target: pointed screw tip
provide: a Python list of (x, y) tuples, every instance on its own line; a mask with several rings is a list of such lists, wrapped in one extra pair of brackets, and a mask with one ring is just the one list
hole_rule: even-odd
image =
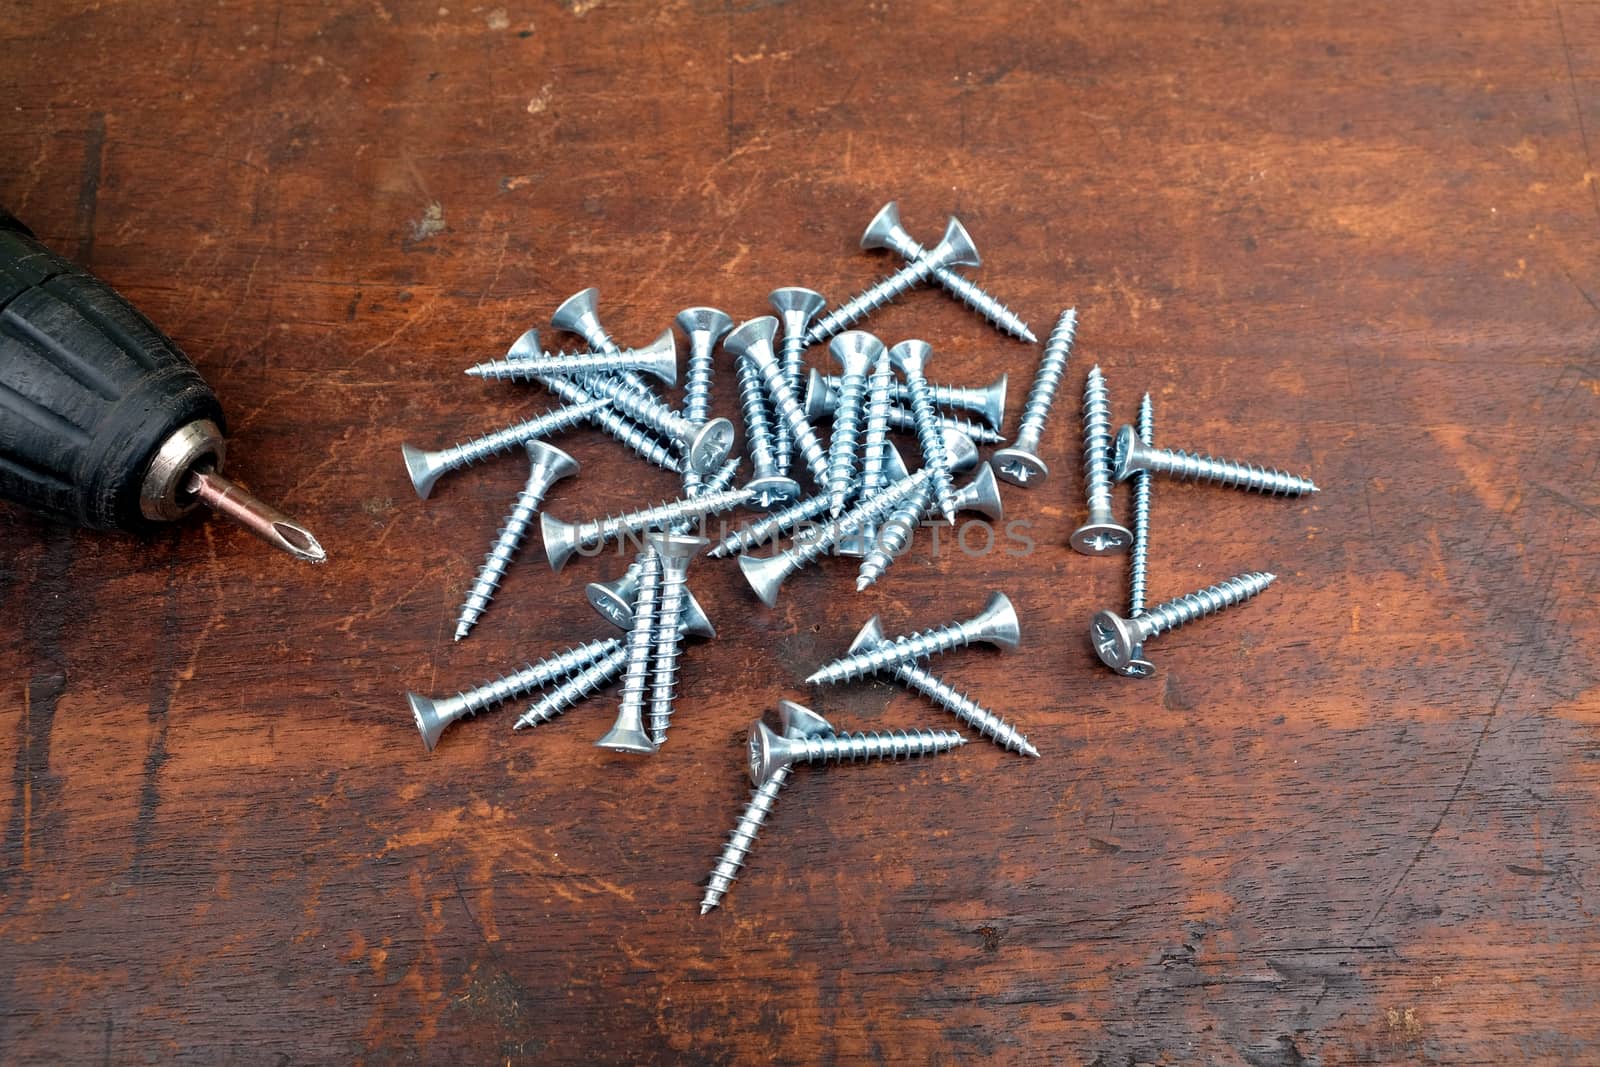
[(700, 914), (703, 916), (709, 913), (716, 905), (702, 902), (700, 910)]

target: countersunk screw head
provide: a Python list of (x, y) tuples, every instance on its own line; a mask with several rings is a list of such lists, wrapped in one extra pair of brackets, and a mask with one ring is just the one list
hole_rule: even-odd
[(422, 737), (427, 751), (432, 753), (443, 731), (453, 720), (438, 713), (436, 700), (408, 691), (407, 699), (417, 727)]
[(1033, 452), (1018, 447), (1008, 447), (997, 450), (993, 455), (991, 461), (1005, 480), (1014, 484), (1021, 485), (1044, 481), (1049, 473), (1047, 465)]
[(777, 768), (786, 765), (787, 761), (777, 758), (776, 749), (780, 743), (780, 738), (767, 727), (764, 722), (757, 720), (751, 727), (747, 742), (747, 766), (750, 779), (758, 786), (767, 780)]
[(439, 478), (449, 469), (441, 460), (441, 453), (424, 450), (408, 444), (403, 444), (402, 448), (403, 458), (408, 475), (419, 497), (426, 500)]
[(1081, 553), (1092, 555), (1103, 555), (1123, 552), (1132, 542), (1132, 534), (1128, 529), (1114, 522), (1107, 523), (1088, 523), (1076, 529), (1070, 537), (1071, 546)]
[(860, 241), (860, 247), (864, 249), (878, 249), (897, 250), (896, 246), (902, 234), (907, 234), (903, 226), (896, 201), (890, 201), (876, 214), (866, 228)]
[(791, 700), (781, 700), (777, 706), (784, 737), (811, 737), (837, 733), (836, 728), (827, 720), (810, 709)]
[(1116, 440), (1114, 454), (1115, 476), (1118, 481), (1125, 481), (1147, 464), (1146, 450), (1133, 425), (1123, 425), (1119, 431)]
[(697, 334), (704, 334), (708, 339), (708, 347), (713, 346), (732, 329), (734, 324), (731, 317), (719, 309), (701, 306), (683, 309), (675, 318), (676, 326), (692, 339)]
[(719, 417), (709, 420), (700, 426), (688, 443), (688, 454), (690, 466), (695, 470), (704, 473), (713, 471), (724, 462), (731, 450), (734, 439), (734, 429), (730, 419)]
[(551, 323), (556, 329), (587, 337), (593, 328), (598, 326), (597, 310), (598, 292), (596, 288), (590, 287), (576, 293), (561, 304), (552, 315)]
[(941, 267), (967, 266), (976, 267), (981, 266), (981, 259), (973, 241), (963, 225), (956, 218), (951, 217), (938, 245), (929, 252), (928, 258), (933, 260)]
[(763, 603), (770, 607), (775, 606), (784, 580), (791, 569), (785, 553), (771, 556), (761, 557), (745, 554), (739, 557), (739, 566), (748, 583)]
[(790, 315), (794, 315), (800, 334), (814, 316), (826, 307), (826, 298), (821, 294), (806, 287), (784, 287), (772, 291), (769, 296), (769, 301), (776, 313), (788, 322)]
[(997, 591), (991, 595), (980, 614), (967, 624), (976, 630), (975, 640), (985, 641), (998, 647), (1009, 650), (1017, 648), (1021, 642), (1020, 622), (1012, 602), (1006, 594)]
[(1124, 676), (1143, 678), (1154, 674), (1154, 664), (1143, 658), (1140, 637), (1129, 621), (1107, 610), (1096, 613), (1091, 624), (1092, 642), (1099, 657), (1103, 663)]
[(755, 494), (755, 499), (751, 502), (765, 509), (774, 509), (785, 505), (799, 498), (802, 490), (798, 482), (786, 476), (775, 474), (753, 479), (744, 486)]

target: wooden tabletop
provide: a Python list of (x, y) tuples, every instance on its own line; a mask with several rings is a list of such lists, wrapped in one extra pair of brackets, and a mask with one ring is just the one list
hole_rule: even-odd
[[(1116, 1063), (1600, 1062), (1599, 634), (1600, 312), (1600, 5), (1589, 3), (706, 3), (207, 0), (143, 4), (5, 4), (0, 49), (0, 202), (112, 283), (176, 338), (218, 391), (229, 418), (231, 474), (307, 523), (329, 548), (325, 568), (294, 563), (220, 521), (193, 520), (143, 539), (64, 529), (0, 510), (0, 758), (0, 1059), (16, 1062)], [(622, 343), (644, 344), (690, 304), (756, 317), (776, 286), (811, 285), (837, 302), (899, 264), (856, 246), (862, 227), (891, 198), (924, 242), (958, 214), (984, 256), (973, 277), (1045, 333), (1065, 306), (1080, 312), (1078, 342), (1043, 447), (1049, 481), (1003, 496), (1032, 549), (934, 553), (926, 534), (878, 586), (858, 596), (849, 559), (809, 567), (764, 609), (729, 562), (699, 561), (689, 577), (719, 636), (687, 648), (671, 739), (647, 759), (594, 748), (617, 710), (614, 690), (529, 733), (508, 730), (524, 699), (454, 728), (426, 755), (403, 694), (443, 695), (610, 630), (581, 593), (629, 562), (613, 553), (552, 572), (532, 545), (469, 640), (451, 642), (455, 612), (527, 468), (511, 456), (450, 476), (423, 502), (405, 479), (400, 444), (444, 445), (552, 406), (541, 390), (462, 377), (586, 285)], [(1024, 623), (1019, 650), (963, 649), (928, 665), (1015, 722), (1043, 752), (1033, 761), (983, 741), (923, 762), (797, 769), (724, 906), (701, 917), (702, 882), (748, 794), (743, 738), (751, 720), (797, 698), (845, 729), (955, 728), (951, 716), (886, 680), (815, 690), (802, 681), (876, 613), (893, 633), (970, 615), (993, 589), (1010, 593)], [(1155, 485), (1151, 593), (1164, 599), (1252, 569), (1280, 576), (1257, 601), (1152, 641), (1153, 680), (1122, 680), (1098, 665), (1085, 635), (1092, 611), (1126, 603), (1126, 565), (1065, 547), (1084, 512), (1076, 407), (1091, 364), (1105, 369), (1119, 423), (1151, 392), (1160, 442), (1310, 473), (1324, 492), (1288, 501), (1162, 481)], [(970, 386), (1009, 373), (1013, 427), (1041, 349), (1001, 336), (938, 290), (919, 290), (867, 320), (884, 340), (928, 339), (932, 378)], [(584, 470), (550, 492), (551, 513), (582, 519), (676, 497), (678, 482), (588, 429), (559, 440)], [(731, 361), (719, 354), (715, 408), (735, 413)]]

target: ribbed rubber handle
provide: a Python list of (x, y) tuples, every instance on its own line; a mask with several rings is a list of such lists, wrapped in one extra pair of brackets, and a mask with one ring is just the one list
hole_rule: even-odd
[(0, 208), (0, 496), (49, 518), (95, 528), (136, 528), (149, 525), (138, 506), (141, 483), (154, 451), (177, 429), (200, 418), (224, 425), (218, 400), (179, 348), (109, 286), (40, 244), (21, 223)]

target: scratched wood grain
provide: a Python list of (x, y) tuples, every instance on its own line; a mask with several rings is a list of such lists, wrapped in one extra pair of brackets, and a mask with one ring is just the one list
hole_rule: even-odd
[[(0, 1041), (7, 1062), (921, 1062), (1350, 1064), (1600, 1062), (1597, 902), (1600, 694), (1596, 651), (1600, 264), (1600, 6), (1581, 2), (900, 4), (183, 0), (146, 4), (4, 3), (0, 40), (0, 201), (116, 284), (183, 344), (224, 398), (236, 474), (316, 529), (334, 562), (297, 567), (220, 524), (195, 523), (143, 540), (70, 532), (0, 509)], [(1270, 502), (1166, 483), (1156, 488), (1153, 591), (1165, 597), (1250, 568), (1282, 576), (1256, 604), (1153, 645), (1159, 676), (1135, 685), (1096, 666), (1083, 637), (1088, 614), (1123, 597), (1124, 568), (1064, 548), (1082, 505), (1069, 417), (1047, 433), (1048, 484), (1005, 496), (1038, 543), (1027, 557), (914, 553), (864, 596), (839, 562), (804, 573), (763, 611), (728, 564), (697, 564), (692, 581), (721, 634), (688, 654), (671, 743), (645, 762), (595, 750), (614, 697), (514, 737), (504, 710), (458, 728), (427, 758), (403, 709), (403, 690), (443, 693), (605, 629), (580, 592), (623, 560), (519, 565), (470, 641), (449, 642), (454, 610), (523, 471), (509, 459), (452, 478), (419, 503), (398, 463), (401, 442), (444, 443), (546, 406), (539, 394), (460, 378), (581, 286), (600, 286), (604, 318), (625, 342), (649, 339), (690, 303), (756, 316), (773, 286), (809, 283), (837, 300), (892, 267), (854, 244), (871, 212), (894, 196), (919, 235), (959, 212), (987, 259), (977, 276), (1043, 330), (1067, 303), (1083, 318), (1068, 391), (1099, 361), (1122, 418), (1151, 390), (1161, 438), (1310, 471), (1328, 491), (1310, 502)], [(952, 654), (938, 670), (1014, 718), (1045, 754), (1028, 762), (978, 742), (936, 762), (797, 773), (725, 907), (700, 918), (698, 888), (743, 799), (741, 732), (876, 612), (907, 629), (969, 610), (995, 587), (1012, 593), (1027, 624), (1021, 651)], [(939, 378), (972, 383), (1009, 370), (1016, 412), (1038, 351), (1000, 338), (937, 292), (917, 292), (872, 320), (882, 336), (933, 341)], [(588, 431), (566, 440), (585, 471), (551, 493), (550, 510), (574, 518), (673, 496), (674, 483)], [(842, 726), (945, 726), (941, 713), (883, 683), (809, 695)]]

